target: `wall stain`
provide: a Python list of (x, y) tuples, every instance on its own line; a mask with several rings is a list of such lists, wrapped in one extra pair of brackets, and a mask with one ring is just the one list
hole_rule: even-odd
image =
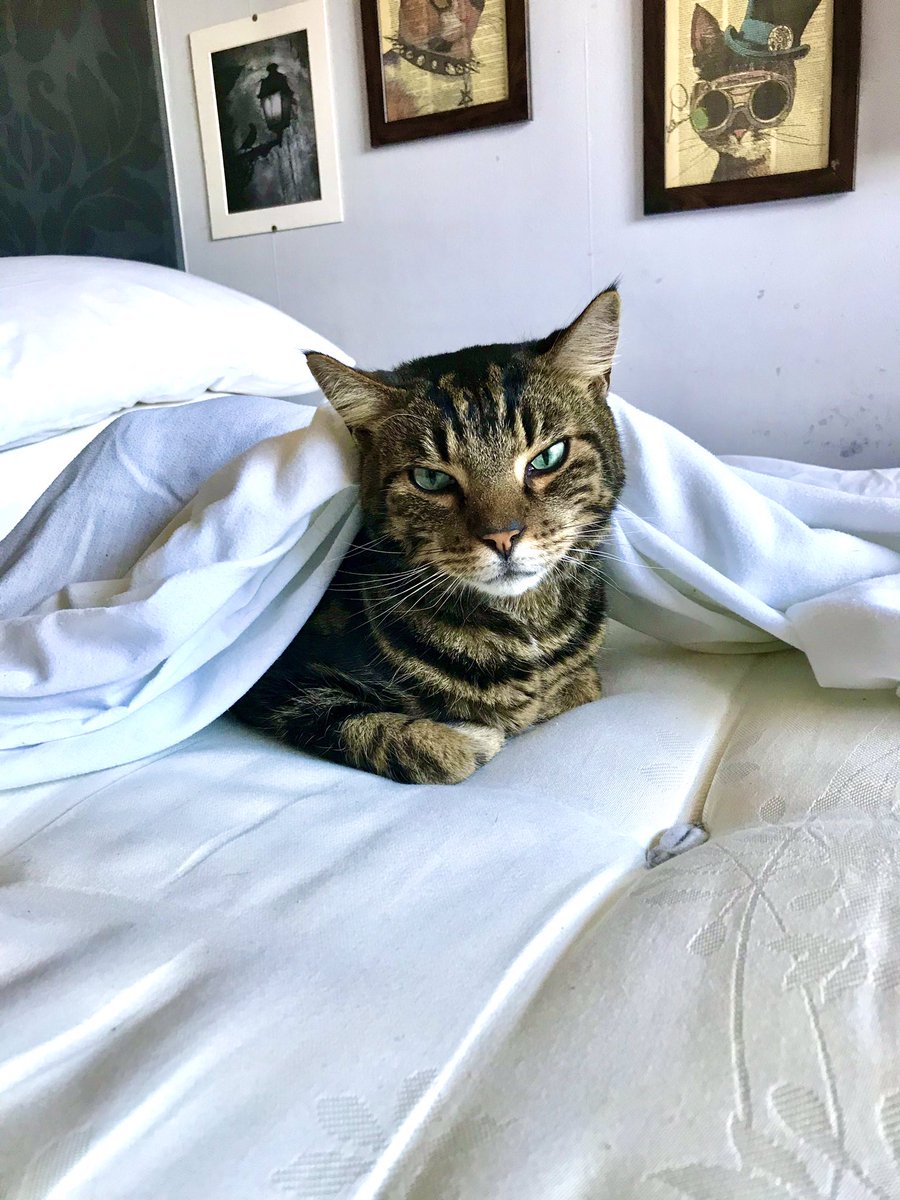
[[(891, 444), (873, 436), (884, 432), (884, 427), (869, 407), (857, 403), (851, 417), (839, 406), (832, 406), (826, 416), (809, 425), (803, 445), (836, 450), (841, 459), (847, 460), (869, 451), (879, 450), (882, 445), (889, 449)], [(874, 400), (874, 394), (867, 394), (866, 398), (870, 401)], [(832, 436), (823, 440), (825, 432), (831, 432)], [(839, 432), (840, 436), (835, 439), (834, 434)]]

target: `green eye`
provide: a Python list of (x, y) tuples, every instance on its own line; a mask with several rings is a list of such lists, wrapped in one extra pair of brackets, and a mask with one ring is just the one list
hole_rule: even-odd
[(550, 446), (539, 454), (529, 463), (528, 468), (529, 473), (546, 473), (560, 466), (567, 455), (568, 445), (567, 441), (560, 441)]
[(451, 476), (444, 472), (422, 467), (416, 467), (411, 470), (410, 474), (412, 480), (417, 487), (426, 492), (433, 493), (440, 493), (448, 490), (454, 484)]

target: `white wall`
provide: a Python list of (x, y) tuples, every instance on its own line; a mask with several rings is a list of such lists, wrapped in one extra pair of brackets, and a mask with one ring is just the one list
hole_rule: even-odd
[(900, 60), (900, 6), (893, 0), (866, 3), (858, 191), (854, 195), (650, 218), (641, 216), (640, 0), (531, 0), (533, 123), (371, 151), (368, 144), (357, 0), (328, 0), (346, 213), (344, 224), (214, 242), (210, 241), (188, 46), (189, 31), (281, 6), (279, 0), (157, 0), (188, 269), (274, 302), (345, 347), (363, 366), (382, 367), (417, 354), (547, 332), (572, 316), (614, 276), (622, 274), (624, 333), (614, 386), (622, 396), (674, 423), (718, 452), (764, 454), (855, 468), (900, 463), (900, 110), (897, 65)]

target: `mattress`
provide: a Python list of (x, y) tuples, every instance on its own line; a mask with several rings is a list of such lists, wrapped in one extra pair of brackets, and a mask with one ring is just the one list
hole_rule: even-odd
[[(605, 697), (517, 738), (471, 780), (455, 788), (405, 787), (283, 749), (223, 719), (166, 753), (120, 768), (5, 794), (1, 816), (0, 1173), (8, 1200), (252, 1200), (275, 1197), (488, 1198), (897, 1196), (900, 1165), (900, 877), (900, 710), (892, 694), (821, 691), (798, 654), (692, 655), (616, 627), (603, 657)], [(714, 835), (709, 844), (649, 873), (642, 864), (648, 842), (675, 821), (702, 815)]]

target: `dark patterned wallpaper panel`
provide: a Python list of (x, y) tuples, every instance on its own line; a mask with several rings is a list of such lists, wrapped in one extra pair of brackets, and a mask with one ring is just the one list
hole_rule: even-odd
[(86, 254), (128, 258), (175, 266), (179, 258), (158, 87), (146, 0), (0, 0), (0, 255)]

